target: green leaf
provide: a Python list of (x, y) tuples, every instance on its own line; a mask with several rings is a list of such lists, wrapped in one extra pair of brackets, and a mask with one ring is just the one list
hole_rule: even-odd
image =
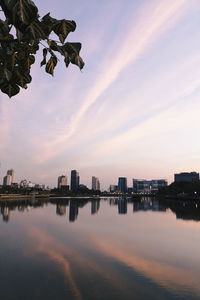
[(64, 20), (64, 19), (60, 21), (59, 20), (57, 24), (53, 26), (53, 30), (55, 33), (59, 38), (61, 43), (64, 43), (66, 38), (70, 32), (71, 32), (75, 31), (76, 27), (76, 23), (74, 21)]
[(6, 85), (6, 83), (1, 86), (1, 91), (9, 96), (10, 99), (13, 95), (14, 96), (19, 93), (20, 89), (18, 85), (11, 83), (7, 83)]
[(47, 73), (51, 74), (53, 77), (54, 72), (54, 68), (55, 68), (57, 64), (57, 60), (56, 56), (51, 56), (51, 57), (48, 62), (47, 61), (46, 67), (45, 69)]

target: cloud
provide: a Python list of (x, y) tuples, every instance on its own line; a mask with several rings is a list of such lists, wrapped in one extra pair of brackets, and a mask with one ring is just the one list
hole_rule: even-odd
[(139, 12), (136, 24), (134, 20), (128, 25), (129, 33), (123, 32), (116, 33), (120, 42), (118, 46), (117, 50), (113, 56), (113, 53), (104, 58), (100, 74), (92, 84), (92, 86), (88, 91), (82, 103), (76, 113), (72, 115), (70, 120), (57, 135), (52, 138), (52, 140), (44, 145), (44, 150), (35, 157), (35, 162), (40, 163), (51, 158), (64, 150), (69, 143), (69, 140), (73, 137), (82, 121), (86, 115), (89, 109), (108, 88), (112, 85), (119, 75), (122, 70), (126, 68), (129, 64), (133, 64), (138, 58), (142, 54), (160, 37), (163, 33), (174, 25), (186, 11), (189, 2), (185, 0), (169, 1), (155, 1), (152, 1), (150, 5), (148, 4)]

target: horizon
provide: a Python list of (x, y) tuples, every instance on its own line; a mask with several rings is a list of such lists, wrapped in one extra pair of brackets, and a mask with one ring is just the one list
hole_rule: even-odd
[(60, 61), (53, 78), (44, 72), (40, 65), (42, 58), (41, 50), (32, 69), (33, 80), (29, 87), (11, 100), (4, 94), (0, 93), (0, 135), (1, 139), (0, 148), (1, 165), (0, 172), (0, 180), (11, 167), (16, 173), (16, 180), (25, 179), (55, 187), (58, 176), (70, 172), (76, 165), (81, 177), (81, 183), (91, 186), (91, 176), (99, 177), (102, 190), (115, 183), (120, 176), (127, 177), (129, 186), (132, 178), (157, 179), (166, 179), (170, 184), (175, 173), (196, 171), (200, 170), (199, 154), (200, 150), (200, 143), (197, 139), (199, 126), (200, 94), (200, 2), (196, 0), (159, 0), (143, 1), (135, 0), (125, 6), (123, 0), (113, 1), (85, 1), (83, 6), (81, 1), (61, 0), (55, 3), (44, 0), (42, 5), (39, 0), (35, 1), (41, 16), (50, 11), (52, 16), (60, 19), (64, 18), (75, 21), (77, 25), (76, 31), (68, 36), (67, 41), (82, 42), (81, 56), (86, 63), (81, 73), (76, 66), (70, 65), (67, 70)]

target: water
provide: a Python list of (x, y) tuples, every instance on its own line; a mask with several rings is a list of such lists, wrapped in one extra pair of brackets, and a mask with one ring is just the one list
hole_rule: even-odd
[(67, 199), (33, 202), (5, 204), (1, 202), (0, 239), (0, 289), (1, 299), (6, 300), (26, 299), (33, 300), (37, 299), (42, 300), (91, 299), (141, 299), (200, 299), (200, 221), (200, 206), (196, 203), (177, 203), (173, 202), (161, 203), (155, 200), (145, 199), (140, 203), (134, 203), (130, 200), (125, 200), (114, 198), (104, 198), (100, 200), (96, 199)]

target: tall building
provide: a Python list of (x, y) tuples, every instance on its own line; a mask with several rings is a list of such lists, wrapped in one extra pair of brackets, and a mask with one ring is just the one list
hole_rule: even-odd
[(119, 192), (126, 193), (127, 191), (127, 178), (123, 177), (119, 177), (118, 180), (118, 188)]
[(71, 190), (75, 190), (79, 188), (80, 177), (78, 172), (76, 170), (72, 170), (71, 173)]
[(188, 182), (193, 181), (199, 180), (199, 173), (195, 172), (184, 172), (182, 173), (174, 174), (174, 180), (175, 182), (186, 181)]
[(14, 171), (15, 170), (11, 169), (7, 171), (7, 176), (10, 175), (11, 177), (11, 185), (14, 181)]
[(94, 176), (92, 176), (92, 190), (100, 190), (100, 183), (98, 178)]
[(6, 175), (3, 179), (3, 185), (6, 186), (11, 186), (12, 182), (12, 176), (10, 175)]
[(12, 185), (12, 184), (14, 181), (14, 171), (15, 170), (11, 169), (7, 171), (7, 175), (3, 178), (3, 184), (4, 186), (8, 186)]
[(58, 189), (60, 189), (62, 187), (66, 187), (67, 185), (67, 176), (62, 175), (58, 177)]

